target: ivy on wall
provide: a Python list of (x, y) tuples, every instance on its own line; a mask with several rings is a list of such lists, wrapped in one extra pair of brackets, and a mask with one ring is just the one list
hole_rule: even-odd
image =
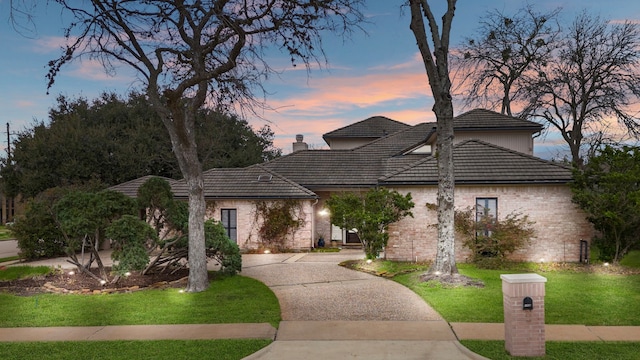
[(287, 248), (286, 243), (287, 237), (304, 225), (305, 221), (301, 202), (294, 200), (289, 199), (273, 201), (258, 201), (254, 204), (256, 209), (255, 218), (256, 225), (259, 224), (258, 231), (258, 235), (261, 243), (265, 247), (277, 250), (283, 250)]

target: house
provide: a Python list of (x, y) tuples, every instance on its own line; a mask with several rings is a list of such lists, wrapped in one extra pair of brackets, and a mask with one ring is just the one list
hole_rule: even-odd
[[(230, 235), (245, 250), (268, 247), (268, 239), (261, 239), (258, 229), (265, 221), (258, 212), (258, 204), (271, 204), (286, 201), (298, 203), (295, 216), (301, 225), (289, 233), (283, 247), (293, 250), (307, 250), (316, 245), (319, 236), (344, 246), (360, 243), (356, 233), (333, 225), (323, 203), (333, 194), (348, 191), (364, 191), (375, 186), (383, 186), (404, 193), (411, 193), (416, 206), (413, 210), (414, 217), (404, 219), (390, 227), (390, 236), (385, 255), (389, 260), (434, 260), (436, 252), (436, 214), (425, 205), (436, 203), (437, 187), (437, 163), (435, 151), (436, 123), (424, 123), (412, 126), (377, 115), (323, 135), (330, 150), (308, 150), (299, 136), (292, 153), (269, 162), (240, 169), (215, 169), (205, 172), (205, 195), (208, 205), (207, 216), (222, 221)], [(455, 205), (460, 209), (475, 207), (501, 218), (512, 212), (524, 213), (535, 222), (536, 236), (527, 247), (511, 255), (514, 259), (532, 261), (579, 261), (581, 240), (591, 240), (593, 229), (583, 213), (571, 201), (571, 168), (533, 156), (534, 138), (542, 129), (541, 125), (477, 108), (454, 118)], [(172, 188), (177, 197), (186, 198), (185, 182), (174, 182)], [(471, 253), (457, 242), (456, 257), (463, 262)]]

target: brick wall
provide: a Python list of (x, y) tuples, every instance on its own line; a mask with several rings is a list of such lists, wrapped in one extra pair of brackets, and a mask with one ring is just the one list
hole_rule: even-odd
[[(511, 258), (515, 260), (532, 261), (574, 262), (579, 261), (580, 239), (590, 241), (593, 233), (592, 227), (581, 210), (571, 202), (571, 192), (568, 185), (507, 186), (467, 186), (457, 185), (455, 191), (455, 205), (457, 209), (465, 209), (475, 205), (476, 198), (498, 198), (498, 216), (500, 220), (513, 211), (528, 215), (530, 220), (535, 222), (536, 233), (530, 245), (512, 254)], [(390, 226), (390, 238), (386, 253), (387, 258), (392, 260), (415, 261), (433, 260), (436, 254), (437, 222), (437, 215), (435, 211), (426, 209), (425, 203), (437, 204), (437, 187), (394, 188), (401, 193), (410, 192), (416, 205), (413, 210), (414, 218), (406, 218)], [(456, 244), (456, 258), (460, 261), (466, 261), (471, 253), (458, 242)]]
[[(256, 218), (256, 210), (255, 201), (249, 200), (224, 200), (222, 201), (208, 202), (205, 219), (214, 219), (220, 222), (221, 213), (221, 209), (237, 209), (237, 242), (241, 249), (246, 250), (254, 250), (264, 248), (258, 235), (258, 229), (263, 220), (260, 217)], [(302, 208), (299, 217), (305, 220), (304, 225), (292, 234), (287, 237), (285, 241), (285, 248), (296, 250), (308, 249), (311, 247), (312, 223), (312, 201), (302, 201)]]

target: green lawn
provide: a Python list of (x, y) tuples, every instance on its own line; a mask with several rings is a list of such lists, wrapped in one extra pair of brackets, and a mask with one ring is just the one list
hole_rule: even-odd
[(256, 322), (267, 322), (277, 327), (280, 320), (280, 308), (276, 297), (268, 287), (256, 280), (241, 276), (232, 276), (212, 281), (210, 288), (202, 293), (182, 293), (178, 289), (148, 290), (131, 293), (100, 295), (69, 295), (49, 294), (27, 297), (22, 297), (0, 293), (0, 308), (13, 310), (0, 312), (0, 327), (82, 326), (157, 324), (237, 323)]
[(9, 229), (6, 228), (6, 226), (0, 225), (0, 241), (14, 239), (14, 237), (12, 233)]
[[(617, 275), (597, 273), (558, 271), (537, 272), (547, 278), (545, 304), (545, 320), (547, 324), (621, 325), (640, 325), (640, 275)], [(445, 288), (439, 285), (420, 282), (417, 278), (418, 273), (405, 274), (394, 277), (395, 280), (407, 286), (417, 293), (449, 322), (489, 322), (498, 323), (503, 322), (503, 306), (500, 274), (522, 272), (524, 271), (483, 270), (467, 264), (459, 264), (460, 273), (470, 277), (483, 280), (485, 288), (464, 287), (454, 288)]]
[(103, 359), (151, 359), (155, 360), (194, 359), (237, 360), (249, 355), (268, 345), (272, 341), (266, 340), (204, 340), (182, 341), (112, 341), (108, 342), (96, 341), (70, 342), (0, 343), (0, 359), (24, 360), (37, 359), (63, 360), (86, 359), (98, 360)]
[(462, 340), (461, 343), (470, 350), (492, 360), (530, 359), (533, 360), (541, 359), (546, 360), (591, 360), (595, 359), (602, 360), (637, 360), (639, 356), (638, 352), (639, 344), (632, 342), (546, 342), (546, 357), (515, 357), (508, 355), (505, 349), (504, 341), (488, 341)]
[(39, 266), (35, 267), (27, 266), (11, 266), (7, 267), (0, 271), (0, 281), (12, 280), (22, 278), (24, 278), (32, 276), (43, 275), (51, 273), (54, 270), (50, 267), (46, 266)]
[[(477, 279), (481, 279), (485, 284), (485, 288), (464, 287), (448, 288), (438, 284), (430, 284), (419, 281), (418, 275), (428, 268), (423, 266), (418, 272), (397, 275), (392, 278), (408, 287), (417, 293), (449, 322), (503, 322), (503, 306), (500, 274), (512, 273), (535, 272), (547, 278), (545, 304), (545, 323), (550, 324), (621, 325), (640, 325), (640, 275), (617, 275), (598, 272), (578, 272), (554, 269), (554, 265), (521, 264), (519, 270), (482, 270), (468, 264), (459, 264), (459, 270), (461, 274)], [(625, 360), (638, 359), (639, 342), (546, 342), (546, 357), (530, 359), (585, 359), (600, 359)], [(508, 355), (505, 349), (504, 341), (490, 341), (462, 340), (462, 344), (472, 351), (487, 358), (496, 360), (511, 359), (520, 359)], [(411, 269), (414, 265), (395, 265), (383, 264), (377, 269), (392, 269), (399, 273), (405, 268)]]
[[(11, 309), (11, 311), (0, 311), (0, 327), (71, 326), (220, 323), (267, 322), (277, 327), (280, 320), (280, 307), (277, 299), (271, 290), (259, 281), (241, 276), (221, 277), (213, 281), (209, 289), (200, 293), (182, 293), (179, 289), (149, 290), (125, 294), (91, 295), (69, 295), (51, 294), (23, 297), (0, 293), (0, 309)], [(0, 359), (31, 359), (35, 358), (58, 359), (176, 359), (196, 358), (237, 360), (247, 356), (268, 345), (272, 341), (248, 339), (224, 340), (170, 341), (54, 342), (0, 343)], [(41, 274), (52, 269), (45, 267), (32, 268), (25, 266), (2, 270), (3, 279), (11, 279), (24, 276)]]

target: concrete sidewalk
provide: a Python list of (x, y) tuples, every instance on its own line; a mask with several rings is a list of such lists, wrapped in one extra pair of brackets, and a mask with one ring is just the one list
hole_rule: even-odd
[[(248, 339), (266, 339), (282, 341), (367, 341), (445, 341), (468, 340), (504, 340), (504, 323), (448, 323), (444, 321), (282, 321), (277, 329), (267, 323), (209, 324), (165, 325), (135, 325), (74, 327), (0, 328), (0, 342), (57, 341), (96, 341), (129, 340)], [(640, 342), (640, 326), (545, 325), (546, 341), (574, 342), (581, 341), (619, 341)]]

